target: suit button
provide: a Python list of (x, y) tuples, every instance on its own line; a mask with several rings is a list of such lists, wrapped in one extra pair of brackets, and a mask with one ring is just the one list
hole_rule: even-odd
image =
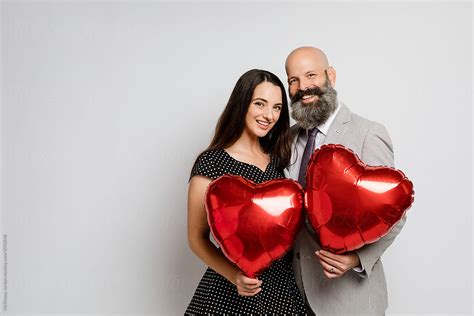
[(300, 259), (300, 254), (298, 251), (296, 254), (296, 258), (299, 259)]

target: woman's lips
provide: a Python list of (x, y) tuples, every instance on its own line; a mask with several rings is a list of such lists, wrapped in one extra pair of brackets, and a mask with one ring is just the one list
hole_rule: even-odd
[(265, 129), (265, 130), (268, 129), (269, 125), (270, 127), (270, 122), (259, 120), (257, 120), (257, 122), (260, 128)]

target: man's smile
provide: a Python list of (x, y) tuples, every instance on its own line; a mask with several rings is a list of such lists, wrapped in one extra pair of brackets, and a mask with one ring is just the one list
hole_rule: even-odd
[(301, 103), (306, 104), (312, 103), (316, 101), (318, 97), (317, 95), (306, 95), (304, 96), (300, 99)]

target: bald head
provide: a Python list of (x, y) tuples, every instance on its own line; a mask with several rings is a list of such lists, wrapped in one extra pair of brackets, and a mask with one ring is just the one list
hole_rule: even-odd
[(307, 46), (297, 48), (291, 52), (288, 56), (286, 60), (285, 67), (288, 74), (288, 66), (292, 64), (296, 60), (301, 60), (310, 59), (316, 64), (325, 69), (329, 67), (329, 63), (325, 54), (321, 49), (313, 47)]
[(285, 67), (288, 79), (290, 97), (299, 90), (304, 90), (310, 87), (316, 86), (321, 87), (325, 84), (327, 78), (329, 79), (329, 83), (333, 88), (335, 85), (336, 73), (333, 67), (329, 65), (328, 60), (324, 52), (320, 49), (314, 47), (304, 46), (293, 50), (288, 56), (286, 60)]

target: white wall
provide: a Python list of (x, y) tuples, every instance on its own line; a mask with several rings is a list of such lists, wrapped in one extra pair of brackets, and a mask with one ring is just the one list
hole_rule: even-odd
[(186, 239), (186, 198), (188, 174), (196, 154), (208, 144), (216, 122), (238, 77), (249, 68), (272, 70), (285, 81), (284, 60), (292, 49), (305, 44), (324, 48), (338, 75), (336, 87), (342, 99), (354, 112), (386, 124), (395, 146), (396, 164), (415, 182), (416, 198), (403, 231), (384, 257), (389, 289), (389, 314), (454, 313), (470, 314), (472, 294), (472, 5), (468, 3), (378, 3), (222, 4), (103, 2), (2, 2), (2, 186), (3, 232), (7, 239), (7, 310), (12, 313), (182, 314), (204, 270), (203, 266), (188, 249)]

